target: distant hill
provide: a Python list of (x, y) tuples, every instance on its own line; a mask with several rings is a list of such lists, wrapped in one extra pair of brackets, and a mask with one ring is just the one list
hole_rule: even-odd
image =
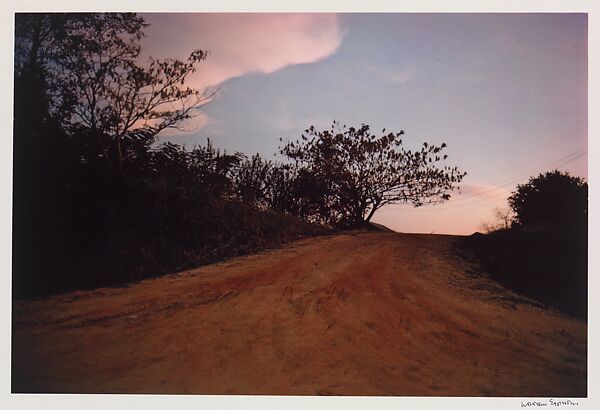
[(384, 232), (396, 232), (384, 225), (372, 222), (368, 222), (368, 225), (375, 230), (376, 230)]

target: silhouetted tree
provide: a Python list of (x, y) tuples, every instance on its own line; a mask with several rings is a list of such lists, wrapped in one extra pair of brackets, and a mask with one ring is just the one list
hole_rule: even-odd
[(56, 15), (28, 14), (17, 14), (15, 18), (15, 46), (13, 148), (13, 269), (22, 279), (14, 278), (15, 288), (20, 289), (26, 286), (35, 287), (43, 275), (52, 276), (64, 262), (64, 250), (70, 248), (73, 238), (71, 234), (73, 223), (71, 219), (74, 209), (71, 195), (74, 168), (77, 164), (77, 153), (71, 145), (59, 119), (52, 112), (52, 89), (48, 74), (47, 64), (51, 56), (46, 48), (55, 32), (60, 30), (62, 20)]
[(186, 61), (171, 59), (160, 60), (150, 58), (147, 64), (140, 64), (140, 43), (147, 25), (142, 18), (133, 13), (86, 13), (82, 14), (26, 14), (17, 16), (16, 71), (18, 76), (35, 64), (44, 70), (50, 114), (62, 121), (64, 129), (80, 139), (81, 143), (95, 148), (99, 152), (84, 159), (92, 162), (100, 156), (114, 173), (121, 173), (124, 164), (135, 152), (141, 138), (151, 140), (164, 129), (178, 127), (194, 115), (199, 107), (209, 101), (211, 94), (185, 86), (186, 77), (195, 71), (195, 65), (206, 58), (207, 52), (200, 50), (193, 51)]
[[(155, 205), (157, 182), (151, 180), (150, 159), (157, 159), (152, 144), (157, 133), (168, 127), (175, 127), (194, 114), (194, 110), (206, 101), (207, 96), (185, 86), (185, 79), (194, 69), (195, 64), (207, 56), (203, 51), (195, 51), (187, 61), (169, 60), (150, 60), (145, 66), (139, 63), (140, 43), (146, 23), (134, 13), (26, 14), (15, 14), (14, 185), (13, 263), (15, 288), (20, 295), (25, 288), (35, 292), (87, 283), (104, 268), (106, 279), (120, 273), (119, 262), (147, 264), (131, 254), (136, 247), (147, 253), (147, 249), (132, 238), (143, 235), (144, 229), (152, 225), (156, 234), (163, 235), (155, 228), (169, 226), (169, 214)], [(123, 178), (124, 164), (135, 164), (128, 178)], [(107, 271), (104, 261), (112, 261), (113, 265)]]
[(532, 225), (537, 223), (552, 222), (576, 218), (587, 218), (588, 185), (582, 178), (570, 176), (567, 172), (555, 170), (531, 178), (527, 184), (518, 185), (516, 191), (508, 198), (509, 204), (515, 215), (514, 222), (519, 225)]
[(437, 163), (447, 158), (442, 152), (446, 145), (436, 146), (425, 143), (415, 152), (403, 148), (401, 137), (405, 132), (389, 133), (378, 136), (371, 133), (368, 124), (357, 127), (341, 127), (335, 121), (330, 130), (318, 131), (312, 126), (306, 130), (300, 141), (288, 142), (280, 152), (293, 160), (299, 169), (296, 184), (297, 199), (303, 208), (301, 214), (329, 224), (358, 225), (370, 220), (376, 211), (385, 205), (395, 203), (409, 203), (418, 206), (428, 203), (436, 203), (449, 199), (451, 190), (461, 181), (465, 174), (456, 167), (438, 167)]

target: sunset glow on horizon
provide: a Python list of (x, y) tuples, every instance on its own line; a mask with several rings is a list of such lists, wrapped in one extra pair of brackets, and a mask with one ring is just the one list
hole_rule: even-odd
[(309, 125), (325, 129), (335, 120), (348, 125), (370, 124), (372, 130), (405, 131), (404, 146), (415, 149), (424, 142), (448, 144), (446, 164), (467, 172), (459, 190), (454, 192), (451, 200), (442, 205), (413, 208), (408, 204), (383, 207), (372, 220), (400, 232), (470, 234), (481, 229), (481, 223), (493, 221), (495, 208), (507, 208), (506, 197), (521, 183), (548, 170), (559, 169), (587, 179), (587, 76), (587, 14), (489, 14), (401, 14), (275, 14), (162, 14), (142, 13), (149, 25), (143, 45), (144, 56), (184, 58), (194, 49), (209, 50), (209, 55), (189, 81), (194, 87), (216, 90), (214, 100), (203, 108), (200, 118), (191, 124), (192, 132), (167, 134), (160, 139), (190, 146), (204, 144), (208, 137), (219, 149), (251, 155), (258, 152), (266, 158), (283, 161), (278, 153), (279, 139), (296, 140)]

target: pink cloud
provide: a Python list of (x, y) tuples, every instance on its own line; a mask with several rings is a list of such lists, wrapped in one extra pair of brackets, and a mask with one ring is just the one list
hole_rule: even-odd
[(146, 31), (147, 35), (144, 46), (145, 56), (184, 58), (194, 49), (208, 50), (210, 54), (207, 59), (198, 66), (198, 70), (191, 79), (192, 85), (198, 87), (215, 86), (229, 79), (249, 73), (271, 73), (290, 65), (316, 62), (333, 54), (341, 44), (342, 32), (337, 15), (333, 14), (217, 13), (193, 13), (187, 14), (170, 13), (166, 14), (142, 14), (150, 26)]
[[(209, 52), (208, 58), (197, 65), (197, 71), (188, 78), (187, 85), (200, 90), (215, 87), (229, 79), (252, 73), (271, 73), (291, 65), (313, 63), (325, 58), (335, 53), (341, 43), (343, 35), (337, 15), (318, 13), (307, 14), (243, 13), (145, 13), (141, 15), (150, 25), (146, 30), (147, 35), (143, 42), (142, 60), (149, 57), (186, 59), (194, 49), (201, 49)], [(197, 130), (212, 122), (205, 114), (184, 125), (185, 130)], [(182, 130), (168, 130), (161, 134), (166, 136), (176, 134)]]

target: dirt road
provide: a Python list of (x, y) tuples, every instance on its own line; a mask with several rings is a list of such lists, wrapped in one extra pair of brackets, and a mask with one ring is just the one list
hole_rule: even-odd
[(586, 396), (586, 324), (524, 301), (473, 272), (475, 265), (457, 257), (452, 250), (453, 236), (356, 232), (337, 236), (306, 239), (284, 248), (117, 288), (72, 293), (13, 305), (12, 392), (337, 395), (462, 396)]

